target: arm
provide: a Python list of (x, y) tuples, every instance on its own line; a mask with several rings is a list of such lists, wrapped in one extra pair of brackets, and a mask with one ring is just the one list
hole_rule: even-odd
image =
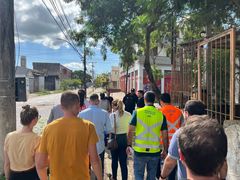
[(98, 180), (102, 180), (102, 169), (100, 161), (100, 159), (97, 153), (96, 144), (92, 145), (94, 144), (90, 145), (89, 144), (88, 150), (90, 158), (91, 165), (93, 168), (94, 173), (96, 176)]
[(48, 160), (48, 155), (45, 153), (37, 153), (35, 156), (36, 168), (40, 179), (43, 180), (48, 180), (47, 174)]
[(54, 118), (53, 111), (53, 110), (52, 108), (47, 122), (47, 124), (48, 124), (52, 122)]
[(9, 180), (10, 170), (10, 163), (8, 155), (5, 149), (4, 151), (4, 167), (5, 179), (8, 180)]
[(176, 160), (172, 158), (168, 155), (164, 161), (163, 167), (161, 172), (161, 176), (165, 178), (166, 179), (175, 167), (177, 165), (177, 161)]
[(163, 121), (161, 129), (162, 136), (163, 142), (163, 156), (165, 153), (165, 156), (168, 148), (168, 146), (169, 142), (167, 141), (169, 140), (168, 137), (168, 132), (167, 121), (165, 116), (163, 116)]
[(168, 131), (167, 130), (163, 130), (162, 132), (163, 142), (163, 151), (167, 152), (168, 146)]
[(129, 125), (128, 133), (127, 137), (127, 141), (128, 145), (132, 146), (132, 142), (135, 129), (135, 126), (131, 125)]

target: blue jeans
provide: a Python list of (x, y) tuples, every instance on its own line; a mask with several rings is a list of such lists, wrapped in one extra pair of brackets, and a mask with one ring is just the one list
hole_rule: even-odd
[(158, 156), (152, 156), (154, 157), (148, 156), (136, 156), (135, 154), (134, 159), (134, 170), (135, 180), (144, 180), (144, 176), (145, 168), (147, 168), (147, 180), (155, 180), (158, 164), (160, 157)]

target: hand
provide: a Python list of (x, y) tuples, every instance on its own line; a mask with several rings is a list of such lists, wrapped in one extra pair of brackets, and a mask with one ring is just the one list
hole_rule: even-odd
[(128, 146), (126, 149), (126, 152), (128, 156), (132, 155), (133, 151), (132, 147)]
[(161, 158), (164, 159), (166, 158), (167, 154), (167, 153), (164, 149), (161, 153)]
[(166, 180), (166, 178), (164, 179), (160, 177), (159, 180)]

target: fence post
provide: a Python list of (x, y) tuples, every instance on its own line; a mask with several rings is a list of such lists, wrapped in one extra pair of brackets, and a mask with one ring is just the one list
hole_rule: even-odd
[(202, 46), (198, 45), (197, 55), (198, 61), (198, 100), (201, 100), (202, 95), (201, 86), (201, 62), (200, 64), (201, 60), (201, 54), (200, 53), (201, 47)]
[(230, 120), (234, 120), (235, 112), (235, 56), (236, 40), (236, 29), (234, 28), (233, 27), (230, 33)]

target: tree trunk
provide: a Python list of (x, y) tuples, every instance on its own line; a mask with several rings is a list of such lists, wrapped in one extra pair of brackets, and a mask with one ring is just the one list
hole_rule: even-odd
[(152, 86), (154, 93), (155, 91), (156, 97), (158, 99), (160, 98), (161, 92), (157, 85), (155, 80), (153, 74), (150, 62), (150, 47), (151, 33), (152, 31), (150, 26), (148, 26), (146, 30), (146, 40), (145, 44), (146, 42), (145, 58), (144, 67), (147, 74), (150, 82)]
[(128, 77), (129, 65), (127, 64), (126, 76), (125, 89), (125, 94), (127, 94), (128, 86)]
[(16, 113), (15, 90), (15, 58), (14, 35), (14, 4), (13, 0), (0, 0), (0, 5), (1, 3), (0, 10), (0, 175), (3, 171), (3, 149), (4, 141), (6, 134), (16, 129)]

